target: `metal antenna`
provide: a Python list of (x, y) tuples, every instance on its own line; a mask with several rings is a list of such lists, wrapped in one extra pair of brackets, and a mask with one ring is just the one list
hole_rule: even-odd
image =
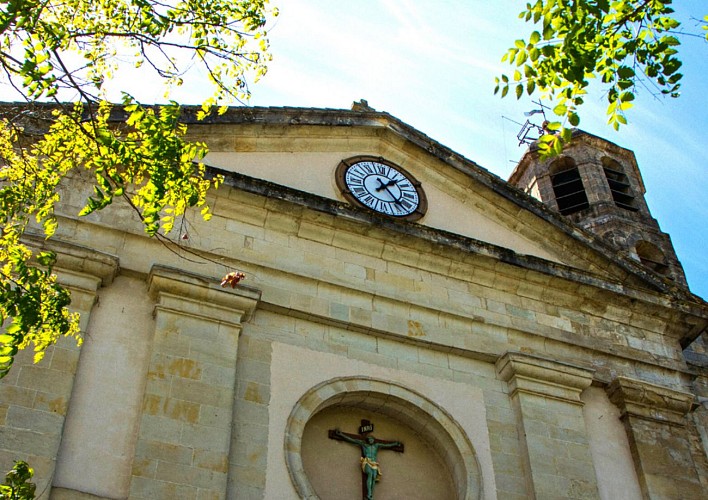
[(543, 105), (540, 101), (533, 101), (531, 102), (539, 107), (523, 114), (527, 117), (530, 117), (536, 114), (542, 114), (544, 120), (542, 125), (538, 125), (532, 122), (527, 118), (521, 129), (517, 135), (517, 139), (519, 140), (519, 145), (526, 144), (531, 144), (540, 138), (540, 136), (544, 134), (544, 126), (547, 121), (545, 113), (545, 109), (549, 109), (548, 107)]

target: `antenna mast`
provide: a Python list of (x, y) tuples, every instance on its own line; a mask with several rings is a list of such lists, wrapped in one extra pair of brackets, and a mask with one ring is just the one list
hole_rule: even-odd
[[(538, 125), (532, 122), (527, 118), (521, 129), (517, 135), (517, 139), (519, 140), (519, 145), (526, 144), (530, 144), (536, 141), (540, 136), (544, 134), (544, 126), (547, 121), (545, 113), (545, 109), (549, 109), (548, 107), (543, 105), (540, 101), (531, 101), (540, 108), (523, 113), (526, 117), (530, 117), (536, 114), (542, 114), (544, 120), (542, 125)], [(529, 135), (535, 131), (539, 135), (535, 137)]]

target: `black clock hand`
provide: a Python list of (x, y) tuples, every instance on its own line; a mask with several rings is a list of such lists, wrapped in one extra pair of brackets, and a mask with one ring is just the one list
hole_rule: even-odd
[(381, 189), (385, 189), (386, 191), (391, 197), (395, 203), (401, 205), (401, 201), (394, 196), (392, 192), (388, 189), (389, 186), (397, 184), (396, 183), (396, 182), (392, 180), (388, 183), (384, 184), (381, 180), (381, 178), (377, 177), (377, 179), (380, 185), (380, 187), (375, 189), (377, 192), (383, 190)]
[(387, 185), (382, 182), (380, 177), (377, 177), (376, 179), (379, 183), (379, 187), (375, 189), (377, 193), (378, 192), (379, 192), (387, 187)]
[(396, 185), (398, 181), (391, 179), (388, 180), (390, 181), (384, 184), (379, 177), (376, 179), (380, 182), (380, 187), (376, 189), (377, 192), (388, 187), (390, 187)]

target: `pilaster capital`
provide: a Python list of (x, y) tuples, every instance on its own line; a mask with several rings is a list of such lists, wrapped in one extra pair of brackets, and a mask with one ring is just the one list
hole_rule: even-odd
[(168, 310), (182, 314), (196, 316), (223, 323), (238, 324), (249, 319), (254, 311), (261, 296), (261, 291), (255, 288), (239, 285), (233, 289), (220, 287), (218, 282), (213, 278), (186, 272), (178, 269), (156, 265), (151, 270), (148, 279), (149, 294), (157, 301), (156, 310)]
[(574, 403), (581, 404), (580, 393), (592, 383), (594, 370), (580, 366), (523, 353), (510, 351), (505, 353), (497, 360), (496, 365), (498, 376), (509, 384), (511, 395), (522, 392), (559, 399)]
[(53, 251), (56, 255), (57, 259), (54, 269), (57, 275), (58, 282), (64, 286), (89, 292), (95, 292), (99, 287), (109, 285), (118, 273), (119, 267), (119, 259), (115, 256), (56, 239), (47, 239), (34, 234), (25, 234), (22, 241), (34, 251)]
[(609, 398), (621, 411), (622, 417), (630, 415), (646, 419), (682, 425), (686, 414), (690, 411), (694, 398), (693, 394), (622, 376), (618, 376), (607, 388)]

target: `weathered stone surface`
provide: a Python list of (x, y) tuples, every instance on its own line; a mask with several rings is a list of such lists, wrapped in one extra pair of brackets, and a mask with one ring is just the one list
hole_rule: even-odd
[(581, 392), (592, 383), (592, 370), (535, 356), (509, 351), (496, 362), (497, 373), (509, 386), (509, 393), (515, 410), (524, 467), (531, 496), (537, 498), (598, 498), (597, 482), (582, 412)]
[[(90, 187), (80, 175), (59, 206), (58, 242), (72, 242), (65, 274), (79, 308), (95, 312), (82, 320), (99, 348), (92, 390), (80, 389), (69, 374), (85, 365), (72, 345), (60, 344), (39, 367), (23, 363), (0, 384), (0, 463), (23, 457), (35, 460), (40, 477), (49, 482), (59, 440), (68, 452), (59, 455), (55, 494), (150, 499), (297, 498), (286, 462), (295, 449), (284, 437), (289, 416), (303, 394), (320, 386), (331, 388), (309, 402), (313, 416), (323, 404), (378, 413), (404, 420), (417, 433), (416, 444), (440, 454), (451, 470), (452, 491), (464, 491), (463, 463), (479, 463), (480, 498), (622, 498), (617, 480), (607, 481), (596, 464), (612, 448), (601, 443), (618, 432), (627, 436), (611, 459), (617, 470), (636, 469), (650, 498), (696, 495), (695, 484), (706, 485), (706, 418), (690, 409), (689, 392), (708, 398), (701, 341), (685, 357), (681, 349), (700, 336), (708, 324), (706, 304), (530, 197), (391, 116), (362, 106), (359, 111), (241, 108), (193, 125), (191, 135), (210, 143), (209, 172), (225, 174), (227, 182), (209, 195), (214, 214), (208, 225), (192, 212), (185, 214), (178, 246), (147, 238), (128, 207), (118, 202), (87, 219), (74, 217)], [(346, 204), (331, 176), (339, 161), (363, 153), (383, 156), (413, 172), (430, 198), (428, 214), (416, 224), (389, 218)], [(58, 424), (63, 415), (79, 414), (81, 394), (101, 393), (84, 426)], [(394, 466), (385, 470), (383, 482), (413, 484), (426, 476), (419, 470)], [(461, 447), (426, 426), (441, 420), (459, 423)], [(234, 290), (219, 287), (220, 277), (232, 270), (244, 271), (247, 280)], [(577, 161), (584, 178), (591, 178), (592, 148), (580, 149)], [(602, 203), (607, 190), (596, 175), (588, 185), (592, 202)], [(584, 413), (582, 403), (599, 390), (604, 399)], [(121, 294), (121, 299), (93, 306), (97, 287), (101, 298)], [(303, 430), (309, 423), (294, 416), (290, 428)], [(140, 286), (142, 293), (122, 289), (127, 279)], [(120, 426), (100, 427), (113, 418), (133, 425)], [(623, 425), (617, 419), (621, 409), (611, 407), (609, 396), (624, 410)], [(608, 145), (609, 156), (625, 155), (621, 148)], [(333, 378), (356, 378), (338, 387)], [(686, 411), (694, 423), (681, 428)], [(355, 481), (358, 451), (352, 447)], [(89, 247), (98, 257), (84, 262)], [(405, 393), (409, 407), (396, 406)], [(136, 403), (119, 403), (132, 393)], [(658, 435), (664, 449), (652, 448)], [(137, 315), (139, 307), (155, 314)], [(323, 436), (322, 453), (330, 452)], [(540, 196), (549, 193), (541, 181)]]
[(648, 498), (692, 498), (696, 495), (701, 496), (704, 490), (699, 475), (701, 469), (696, 467), (693, 459), (690, 435), (687, 426), (687, 416), (694, 398), (693, 394), (619, 376), (608, 388), (609, 399), (620, 408), (622, 420), (625, 426), (643, 494)]

